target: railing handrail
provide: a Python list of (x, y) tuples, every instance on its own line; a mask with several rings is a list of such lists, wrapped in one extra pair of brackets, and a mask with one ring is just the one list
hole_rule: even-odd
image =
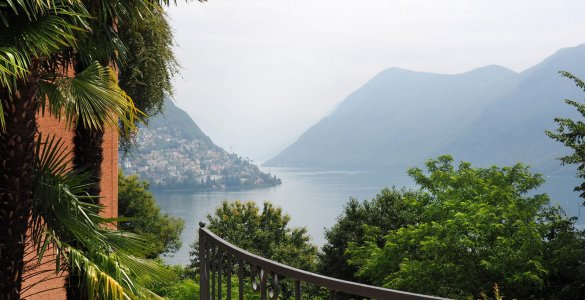
[(204, 223), (200, 222), (199, 239), (203, 238), (208, 239), (221, 248), (236, 257), (252, 265), (259, 267), (267, 272), (273, 272), (280, 275), (307, 283), (326, 288), (332, 291), (341, 292), (354, 295), (376, 299), (416, 300), (425, 299), (447, 299), (444, 298), (419, 294), (384, 288), (333, 278), (299, 269), (256, 255), (238, 247), (224, 240), (206, 228)]

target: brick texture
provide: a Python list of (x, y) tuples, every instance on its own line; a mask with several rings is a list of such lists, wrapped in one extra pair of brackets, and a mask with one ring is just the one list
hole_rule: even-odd
[[(66, 274), (55, 274), (54, 269), (55, 264), (50, 262), (54, 257), (54, 253), (48, 250), (44, 260), (39, 267), (29, 270), (24, 273), (25, 278), (29, 276), (23, 283), (23, 298), (30, 300), (66, 299), (65, 289), (64, 289)], [(117, 217), (118, 201), (117, 197), (118, 189), (118, 135), (117, 130), (109, 128), (105, 134), (103, 147), (104, 155), (104, 159), (102, 163), (102, 172), (101, 185), (102, 197), (100, 201), (105, 207), (103, 215), (107, 217)], [(38, 115), (37, 119), (39, 130), (45, 137), (49, 134), (62, 138), (69, 150), (73, 150), (73, 131), (66, 129), (64, 123), (51, 116), (46, 115), (42, 116)], [(28, 260), (34, 260), (34, 253), (30, 251), (26, 258)], [(31, 275), (39, 274), (35, 276)]]

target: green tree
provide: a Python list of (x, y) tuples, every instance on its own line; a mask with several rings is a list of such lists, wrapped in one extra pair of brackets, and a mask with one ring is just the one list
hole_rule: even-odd
[[(282, 212), (281, 208), (274, 207), (271, 203), (265, 201), (261, 210), (253, 201), (243, 202), (238, 201), (230, 202), (224, 201), (213, 215), (207, 215), (208, 223), (207, 228), (223, 239), (235, 245), (260, 256), (297, 268), (309, 271), (314, 271), (316, 267), (317, 253), (317, 247), (310, 243), (310, 238), (305, 227), (296, 228), (289, 226), (290, 217)], [(293, 291), (292, 283), (284, 280), (280, 286), (283, 297), (291, 296)], [(198, 269), (198, 245), (196, 241), (192, 246), (192, 254), (191, 269)], [(312, 292), (307, 289), (308, 294)]]
[[(173, 76), (178, 73), (178, 66), (172, 48), (174, 44), (172, 31), (163, 10), (158, 9), (138, 20), (128, 18), (120, 19), (118, 23), (118, 35), (126, 49), (126, 55), (121, 65), (119, 74), (120, 86), (133, 100), (135, 105), (144, 115), (138, 122), (148, 123), (148, 118), (161, 112), (166, 97), (172, 96), (173, 92), (172, 83)], [(128, 150), (131, 145), (131, 135), (121, 134), (121, 144), (123, 149)], [(123, 134), (129, 131), (122, 131)]]
[(179, 218), (174, 218), (162, 213), (149, 189), (149, 184), (145, 181), (141, 181), (135, 176), (125, 176), (120, 172), (118, 178), (118, 215), (123, 220), (119, 222), (119, 229), (141, 235), (154, 242), (151, 258), (163, 254), (171, 254), (177, 251), (181, 246), (180, 234), (184, 228), (184, 221)]
[(375, 243), (381, 248), (385, 242), (384, 236), (391, 230), (395, 230), (417, 222), (420, 214), (420, 209), (409, 205), (409, 199), (422, 197), (426, 194), (414, 191), (384, 188), (372, 201), (360, 202), (352, 197), (345, 206), (342, 213), (338, 218), (336, 224), (324, 232), (327, 242), (322, 248), (319, 258), (318, 270), (320, 274), (351, 281), (359, 281), (365, 283), (371, 283), (365, 278), (356, 277), (357, 267), (348, 264), (349, 257), (346, 251), (349, 244), (360, 245), (365, 244), (365, 225), (378, 227), (380, 231)]
[[(410, 169), (408, 173), (428, 196), (406, 199), (412, 210), (421, 210), (416, 222), (388, 232), (382, 247), (378, 240), (381, 230), (378, 226), (365, 226), (365, 244), (351, 243), (347, 251), (352, 265), (358, 267), (357, 275), (379, 285), (396, 289), (456, 298), (480, 297), (482, 293), (489, 294), (496, 282), (504, 295), (511, 298), (551, 297), (558, 291), (550, 284), (551, 272), (558, 274), (563, 273), (572, 279), (561, 280), (565, 283), (578, 281), (573, 274), (566, 274), (568, 263), (583, 272), (583, 262), (561, 246), (569, 240), (579, 256), (583, 253), (583, 240), (574, 229), (573, 220), (566, 219), (559, 207), (550, 207), (547, 194), (527, 195), (544, 182), (541, 175), (531, 174), (525, 166), (518, 164), (511, 167), (474, 168), (464, 161), (455, 169), (451, 156), (442, 156), (426, 163), (428, 174), (417, 168)], [(557, 255), (561, 256), (562, 264), (556, 259)]]
[[(562, 143), (573, 150), (572, 154), (564, 156), (560, 158), (562, 165), (569, 165), (574, 164), (578, 165), (577, 170), (577, 177), (585, 180), (585, 123), (581, 120), (574, 120), (567, 118), (555, 118), (555, 122), (559, 125), (555, 132), (550, 131), (546, 131), (546, 134), (553, 139)], [(585, 91), (585, 84), (582, 80), (568, 72), (562, 71), (561, 74), (575, 82), (576, 86)], [(585, 105), (574, 100), (566, 99), (565, 102), (574, 107), (580, 113), (582, 117), (585, 117)], [(580, 197), (585, 199), (585, 181), (578, 186), (573, 190), (580, 192)]]
[[(290, 217), (282, 212), (281, 208), (275, 207), (269, 202), (264, 202), (262, 210), (253, 201), (243, 202), (238, 201), (230, 202), (224, 201), (214, 214), (207, 216), (208, 223), (207, 228), (223, 239), (255, 254), (301, 269), (311, 271), (315, 270), (317, 255), (317, 248), (312, 243), (305, 227), (289, 227)], [(191, 265), (196, 268), (198, 263), (197, 250), (198, 243), (194, 243), (191, 247), (195, 250), (191, 254), (194, 258)]]

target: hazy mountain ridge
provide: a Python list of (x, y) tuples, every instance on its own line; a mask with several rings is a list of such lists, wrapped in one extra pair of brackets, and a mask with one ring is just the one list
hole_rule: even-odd
[(544, 134), (545, 130), (554, 130), (557, 126), (554, 121), (554, 117), (578, 117), (574, 108), (565, 104), (564, 99), (582, 100), (584, 96), (582, 91), (569, 79), (562, 77), (557, 71), (565, 70), (581, 77), (585, 76), (585, 45), (573, 48), (563, 49), (546, 59), (542, 63), (519, 74), (518, 82), (513, 89), (502, 98), (490, 104), (485, 110), (458, 140), (438, 151), (444, 153), (452, 153), (459, 159), (471, 161), (481, 165), (498, 164), (510, 164), (521, 161), (531, 165), (537, 170), (548, 174), (574, 172), (572, 168), (562, 168), (556, 158), (568, 152), (565, 147), (549, 138)]
[(560, 77), (558, 70), (567, 70), (579, 75), (585, 75), (585, 45), (576, 47), (561, 50), (539, 64), (521, 73), (516, 73), (499, 66), (488, 66), (460, 74), (450, 75), (416, 72), (395, 68), (385, 70), (347, 97), (332, 114), (320, 121), (308, 130), (294, 143), (264, 165), (271, 166), (305, 167), (327, 169), (403, 169), (420, 165), (427, 159), (446, 153), (453, 154), (456, 160), (467, 160), (480, 165), (509, 164), (521, 161), (534, 166), (537, 171), (555, 173), (560, 171), (559, 163), (555, 158), (563, 154), (563, 147), (548, 138), (543, 131), (555, 128), (554, 117), (575, 116), (573, 109), (563, 102), (563, 98), (582, 99), (582, 95), (570, 80)]
[(125, 174), (136, 174), (142, 179), (149, 181), (154, 188), (171, 189), (186, 189), (219, 190), (234, 188), (248, 188), (268, 186), (273, 186), (281, 183), (280, 179), (268, 173), (261, 172), (259, 168), (248, 160), (233, 153), (229, 153), (216, 145), (212, 141), (196, 124), (186, 112), (176, 107), (171, 100), (166, 100), (164, 106), (163, 113), (151, 118), (148, 125), (140, 128), (136, 141), (137, 146), (129, 155), (120, 158), (120, 165)]

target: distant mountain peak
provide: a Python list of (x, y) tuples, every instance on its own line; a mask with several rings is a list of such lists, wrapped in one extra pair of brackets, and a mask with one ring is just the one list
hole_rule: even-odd
[(448, 76), (451, 75), (459, 76), (463, 75), (476, 74), (495, 75), (499, 74), (510, 75), (517, 75), (518, 73), (505, 67), (499, 65), (491, 64), (468, 71), (462, 73), (454, 74), (448, 74), (432, 72), (420, 71), (411, 70), (399, 67), (391, 67), (386, 69), (379, 73), (375, 77), (379, 75), (395, 75), (414, 74), (437, 75), (441, 76), (442, 75)]
[(502, 75), (509, 75), (511, 76), (518, 75), (518, 73), (505, 67), (499, 65), (491, 64), (493, 65), (488, 65), (474, 69), (470, 71), (462, 73), (464, 76), (464, 74), (468, 74), (497, 75), (495, 74)]
[(568, 47), (562, 48), (558, 50), (546, 59), (544, 60), (547, 61), (554, 60), (560, 56), (571, 55), (584, 52), (585, 50), (585, 43), (583, 44), (577, 45), (572, 47)]
[(559, 71), (568, 71), (580, 76), (585, 75), (585, 60), (583, 59), (585, 56), (585, 43), (577, 46), (564, 48), (556, 51), (556, 52), (545, 59), (540, 63), (520, 73), (522, 75), (527, 77), (536, 72), (547, 72), (554, 76)]
[(582, 93), (571, 81), (559, 76), (558, 70), (567, 70), (579, 76), (585, 76), (585, 44), (575, 47), (562, 49), (528, 71), (518, 73), (498, 65), (489, 65), (459, 74), (441, 74), (413, 71), (395, 67), (389, 68), (379, 73), (341, 102), (334, 112), (311, 127), (294, 143), (266, 163), (265, 166), (304, 167), (320, 169), (353, 169), (364, 170), (397, 168), (401, 170), (415, 166), (421, 166), (424, 161), (445, 153), (453, 154), (456, 159), (469, 161), (477, 165), (487, 166), (495, 164), (506, 165), (522, 162), (534, 166), (537, 171), (549, 173), (564, 172), (556, 158), (563, 155), (561, 147), (544, 134), (545, 129), (554, 129), (554, 118), (569, 116), (575, 112), (562, 101), (566, 98), (583, 99)]

